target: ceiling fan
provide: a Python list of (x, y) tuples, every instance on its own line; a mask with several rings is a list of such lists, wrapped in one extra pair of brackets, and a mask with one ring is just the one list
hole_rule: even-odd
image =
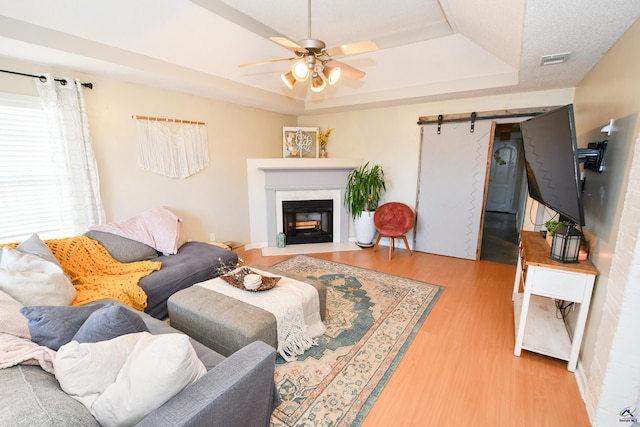
[(308, 0), (308, 38), (296, 43), (285, 37), (270, 37), (271, 40), (289, 49), (295, 53), (295, 57), (274, 59), (241, 65), (238, 67), (242, 68), (276, 62), (287, 61), (296, 61), (290, 71), (281, 75), (282, 80), (287, 87), (292, 88), (298, 82), (302, 82), (311, 79), (311, 90), (315, 92), (321, 92), (328, 84), (332, 85), (337, 82), (341, 74), (355, 80), (361, 79), (366, 73), (362, 71), (337, 60), (332, 56), (343, 56), (374, 51), (378, 49), (376, 44), (371, 41), (360, 42), (328, 48), (322, 40), (312, 39), (311, 34), (311, 0)]

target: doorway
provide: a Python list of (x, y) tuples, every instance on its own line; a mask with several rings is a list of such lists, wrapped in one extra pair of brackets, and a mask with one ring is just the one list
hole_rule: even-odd
[(496, 125), (491, 160), (484, 218), (480, 260), (517, 265), (519, 230), (521, 228), (524, 208), (521, 202), (524, 192), (524, 162), (522, 146), (522, 136), (519, 123), (502, 123)]

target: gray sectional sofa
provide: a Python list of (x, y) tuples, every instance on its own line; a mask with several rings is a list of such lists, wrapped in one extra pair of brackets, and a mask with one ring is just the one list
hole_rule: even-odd
[[(271, 413), (280, 402), (274, 380), (276, 350), (262, 342), (254, 342), (226, 358), (192, 339), (191, 342), (197, 355), (207, 369), (207, 373), (191, 385), (184, 389), (160, 407), (147, 415), (138, 425), (151, 427), (178, 426), (264, 427), (269, 425)], [(0, 370), (0, 426), (84, 426), (99, 425), (86, 407), (62, 391), (55, 377), (38, 366), (19, 365)], [(180, 333), (163, 322), (143, 313), (136, 311), (152, 334)]]

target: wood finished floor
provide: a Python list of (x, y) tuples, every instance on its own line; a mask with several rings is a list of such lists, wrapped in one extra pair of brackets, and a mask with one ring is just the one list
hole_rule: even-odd
[[(363, 427), (394, 426), (523, 426), (543, 426), (582, 427), (590, 425), (585, 406), (578, 389), (575, 375), (566, 370), (566, 362), (522, 350), (522, 357), (513, 356), (514, 328), (511, 294), (515, 272), (515, 266), (485, 261), (476, 262), (421, 253), (411, 256), (404, 250), (397, 250), (394, 258), (389, 262), (386, 246), (374, 250), (326, 253), (312, 256), (442, 285), (446, 288), (364, 422)], [(270, 266), (289, 257), (285, 256), (263, 257), (259, 249), (246, 251), (245, 262)]]

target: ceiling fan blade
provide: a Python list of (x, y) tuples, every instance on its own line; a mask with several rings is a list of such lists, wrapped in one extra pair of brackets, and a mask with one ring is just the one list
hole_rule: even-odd
[(356, 68), (346, 64), (342, 62), (331, 59), (326, 63), (331, 63), (332, 66), (339, 67), (341, 70), (341, 74), (351, 79), (358, 80), (365, 76), (366, 73)]
[(271, 40), (281, 45), (286, 48), (291, 50), (295, 52), (307, 52), (307, 49), (306, 49), (298, 44), (284, 37), (270, 37), (270, 41)]
[(325, 49), (326, 53), (330, 56), (334, 56), (349, 55), (368, 52), (375, 51), (378, 49), (377, 45), (371, 41), (364, 41), (345, 45), (337, 46)]
[(244, 68), (272, 63), (286, 61), (290, 61), (298, 59), (298, 58), (293, 57), (291, 58), (284, 58), (269, 60), (261, 61), (252, 63), (244, 64), (239, 65), (239, 68)]

